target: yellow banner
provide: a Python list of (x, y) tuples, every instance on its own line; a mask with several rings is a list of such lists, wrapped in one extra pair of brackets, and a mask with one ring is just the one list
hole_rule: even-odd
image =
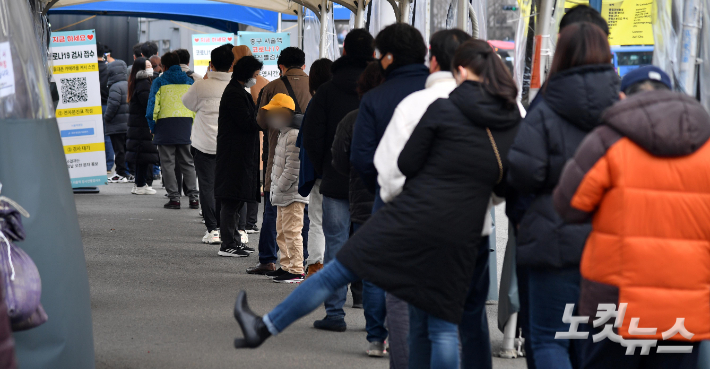
[(72, 108), (60, 109), (56, 109), (56, 117), (59, 118), (80, 116), (95, 115), (102, 115), (102, 110), (101, 106), (95, 106), (93, 107)]
[[(613, 46), (644, 45), (654, 45), (654, 40), (652, 26), (652, 16), (653, 0), (614, 0), (612, 1), (603, 1), (601, 15), (608, 23), (610, 31), (609, 44)], [(590, 3), (585, 0), (567, 0), (564, 7), (568, 9), (580, 4), (588, 5)]]
[(69, 145), (64, 147), (65, 154), (73, 154), (90, 152), (105, 151), (105, 144), (102, 142), (98, 143), (83, 144), (75, 145)]
[(62, 65), (55, 65), (53, 68), (53, 73), (56, 74), (77, 73), (84, 72), (93, 72), (98, 71), (98, 63), (88, 63), (86, 64)]
[(194, 60), (194, 66), (209, 66), (209, 64), (210, 60)]

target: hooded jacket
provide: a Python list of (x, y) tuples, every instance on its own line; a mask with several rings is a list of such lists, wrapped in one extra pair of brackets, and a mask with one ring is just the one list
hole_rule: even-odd
[(349, 197), (348, 195), (351, 222), (357, 224), (363, 224), (371, 217), (375, 196), (367, 190), (362, 180), (352, 167), (350, 161), (351, 145), (354, 126), (358, 115), (358, 110), (354, 110), (346, 115), (339, 124), (337, 129), (331, 150), (332, 156), (332, 167), (340, 173), (349, 177)]
[(150, 128), (154, 135), (153, 143), (157, 145), (189, 145), (192, 125), (195, 114), (183, 105), (182, 98), (194, 81), (181, 70), (179, 65), (174, 65), (153, 81), (150, 93), (146, 115)]
[(302, 123), (297, 119), (292, 120), (290, 125), (281, 129), (279, 135), (274, 157), (271, 175), (270, 202), (274, 206), (287, 206), (294, 202), (308, 203), (308, 197), (301, 196), (298, 192), (298, 179), (300, 164), (299, 156), (300, 150), (296, 145), (297, 136)]
[[(271, 189), (271, 172), (275, 150), (278, 139), (279, 131), (269, 128), (265, 118), (265, 114), (260, 113), (262, 106), (267, 105), (276, 94), (281, 93), (288, 95), (289, 93), (281, 79), (276, 79), (264, 86), (260, 93), (261, 96), (256, 107), (259, 112), (257, 116), (257, 122), (264, 132), (264, 156), (266, 159), (264, 162), (264, 190)], [(309, 77), (301, 68), (291, 68), (284, 73), (293, 89), (300, 107), (303, 111), (308, 106), (311, 99), (311, 95), (309, 89)]]
[(191, 139), (193, 147), (203, 153), (212, 155), (216, 154), (218, 122), (220, 102), (225, 89), (231, 80), (232, 72), (211, 72), (208, 80), (197, 80), (182, 97), (182, 101), (185, 107), (195, 113), (195, 118), (192, 128)]
[(508, 183), (522, 194), (534, 194), (534, 199), (520, 221), (517, 238), (517, 261), (519, 265), (542, 268), (561, 268), (578, 266), (585, 241), (591, 229), (590, 224), (566, 224), (553, 209), (552, 192), (557, 184), (564, 165), (571, 158), (586, 135), (600, 124), (600, 118), (603, 111), (618, 100), (619, 77), (610, 64), (577, 67), (557, 73), (549, 79), (541, 102), (526, 115), (508, 157), (510, 164)]
[(107, 108), (104, 114), (105, 131), (104, 135), (123, 134), (127, 133), (127, 126), (129, 115), (129, 108), (127, 100), (127, 68), (125, 62), (121, 60), (116, 60), (108, 65), (108, 80), (107, 85), (109, 89), (109, 93), (107, 101)]
[[(693, 336), (691, 341), (710, 340), (710, 193), (710, 116), (698, 102), (691, 97), (670, 91), (653, 91), (639, 93), (615, 105), (604, 114), (603, 125), (587, 136), (573, 159), (566, 166), (554, 195), (556, 209), (569, 223), (591, 220), (593, 229), (586, 243), (581, 263), (582, 284), (579, 315), (593, 315), (599, 303), (628, 304), (624, 320), (618, 332), (625, 338), (662, 339), (661, 333), (670, 330), (679, 318), (685, 318), (684, 326)], [(640, 318), (639, 326), (657, 328), (655, 335), (641, 336), (630, 334), (630, 318)], [(681, 335), (675, 334), (669, 339), (684, 340)]]
[[(398, 166), (407, 179), (402, 193), (378, 210), (348, 241), (337, 255), (337, 260), (361, 278), (382, 288), (389, 293), (436, 317), (456, 324), (460, 322), (473, 273), (486, 214), (492, 191), (503, 194), (505, 182), (499, 182), (507, 167), (506, 154), (515, 137), (520, 118), (517, 106), (510, 106), (501, 98), (488, 94), (480, 83), (467, 81), (453, 91), (448, 99), (439, 99), (430, 105), (399, 156)], [(500, 156), (499, 162), (486, 129), (490, 129)]]
[(144, 71), (137, 71), (135, 84), (129, 104), (129, 113), (126, 148), (126, 160), (131, 163), (150, 164), (159, 164), (159, 158), (157, 148), (152, 142), (153, 138), (146, 117), (146, 112), (150, 93), (152, 73), (150, 76)]
[(419, 122), (429, 105), (439, 98), (448, 98), (449, 94), (457, 87), (453, 74), (447, 71), (440, 71), (430, 75), (426, 81), (425, 89), (415, 92), (408, 96), (398, 105), (390, 122), (385, 131), (375, 153), (374, 162), (377, 172), (380, 189), (380, 196), (384, 202), (389, 202), (401, 192), (406, 179), (397, 166), (397, 159), (415, 127)]
[(333, 79), (319, 87), (308, 108), (307, 123), (304, 127), (303, 140), (303, 146), (317, 174), (321, 176), (320, 192), (325, 196), (338, 199), (347, 199), (349, 192), (349, 178), (333, 168), (331, 150), (338, 125), (345, 115), (358, 108), (360, 101), (356, 88), (358, 79), (372, 58), (358, 58), (345, 55), (334, 62), (332, 66)]

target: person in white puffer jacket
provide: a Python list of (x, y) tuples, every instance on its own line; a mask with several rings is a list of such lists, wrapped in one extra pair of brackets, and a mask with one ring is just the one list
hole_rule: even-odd
[(285, 94), (280, 93), (275, 95), (269, 103), (262, 108), (266, 113), (266, 119), (270, 127), (279, 131), (278, 141), (275, 152), (271, 176), (270, 200), (273, 205), (277, 207), (276, 227), (277, 231), (277, 243), (281, 254), (280, 259), (281, 268), (267, 275), (274, 277), (274, 282), (281, 283), (300, 283), (304, 278), (302, 229), (304, 222), (304, 213), (305, 207), (308, 203), (308, 197), (301, 196), (298, 192), (298, 178), (300, 166), (299, 154), (300, 150), (296, 145), (297, 138), (301, 123), (302, 115), (296, 115), (294, 99)]

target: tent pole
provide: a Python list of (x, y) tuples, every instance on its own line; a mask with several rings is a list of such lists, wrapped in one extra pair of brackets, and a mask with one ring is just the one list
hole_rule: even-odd
[(469, 17), (468, 0), (457, 0), (457, 20), (456, 24), (458, 28), (466, 32), (467, 32), (467, 25)]
[(282, 15), (281, 13), (277, 13), (277, 31), (278, 33), (282, 32)]
[(321, 17), (320, 22), (320, 37), (319, 58), (323, 58), (326, 57), (327, 51), (326, 53), (327, 41), (327, 29), (329, 12), (328, 11), (328, 0), (321, 0), (321, 6), (320, 13)]
[(410, 15), (410, 0), (401, 0), (399, 1), (400, 11), (400, 22), (405, 23), (409, 23)]
[(696, 88), (698, 43), (701, 25), (701, 20), (703, 12), (702, 5), (703, 1), (699, 0), (686, 0), (685, 5), (681, 43), (681, 53), (679, 71), (679, 84), (682, 91), (691, 96), (696, 96)]
[(469, 12), (470, 17), (472, 26), (471, 34), (473, 38), (479, 38), (479, 34), (478, 17), (472, 4), (468, 4)]
[(358, 0), (357, 3), (357, 8), (355, 14), (355, 25), (354, 23), (355, 28), (364, 28), (364, 1), (366, 0)]
[(298, 7), (297, 20), (297, 33), (298, 31), (297, 40), (298, 44), (297, 47), (303, 50), (303, 35), (304, 15), (303, 13), (304, 9), (303, 5)]

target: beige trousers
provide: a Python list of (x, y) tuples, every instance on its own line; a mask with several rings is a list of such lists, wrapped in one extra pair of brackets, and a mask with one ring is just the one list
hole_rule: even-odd
[(303, 263), (304, 259), (303, 254), (303, 243), (302, 230), (304, 222), (304, 217), (305, 203), (295, 202), (287, 206), (278, 206), (276, 224), (277, 236), (276, 240), (280, 251), (280, 262), (281, 268), (290, 273), (299, 275), (304, 274), (304, 270)]

